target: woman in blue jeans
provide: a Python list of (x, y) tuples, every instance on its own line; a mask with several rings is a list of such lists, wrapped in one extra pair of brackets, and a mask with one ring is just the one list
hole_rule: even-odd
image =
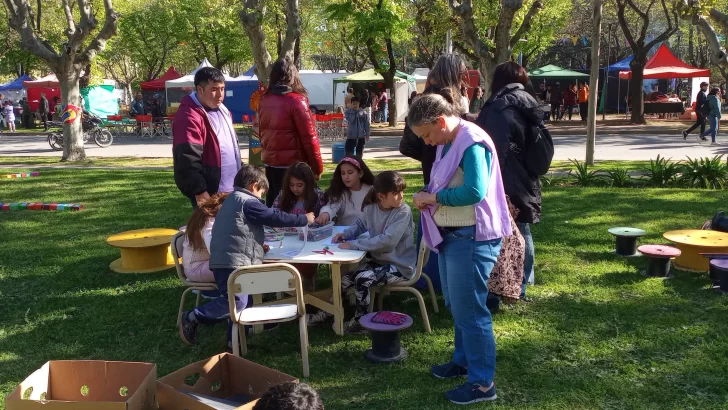
[(706, 103), (709, 109), (708, 118), (710, 129), (704, 132), (701, 137), (711, 136), (711, 145), (717, 145), (716, 137), (721, 116), (720, 102), (719, 98), (721, 94), (720, 88), (716, 87), (713, 87), (710, 92), (707, 98)]
[(426, 144), (438, 146), (428, 188), (415, 196), (414, 203), (421, 211), (423, 238), (431, 250), (439, 254), (440, 277), (446, 306), (452, 313), (455, 324), (455, 350), (451, 362), (431, 367), (432, 375), (442, 379), (467, 376), (467, 382), (445, 393), (449, 401), (458, 404), (467, 404), (497, 399), (494, 381), (496, 352), (490, 312), (486, 306), (488, 291), (488, 279), (500, 252), (502, 238), (512, 234), (508, 208), (495, 147), (490, 138), (478, 125), (460, 119), (461, 111), (453, 96), (460, 96), (456, 89), (444, 88), (438, 93), (423, 95), (410, 108), (408, 123), (414, 133), (423, 139)]

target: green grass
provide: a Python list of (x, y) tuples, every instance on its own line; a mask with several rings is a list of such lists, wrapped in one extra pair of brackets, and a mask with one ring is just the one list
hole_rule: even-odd
[[(532, 409), (707, 409), (728, 408), (728, 367), (725, 353), (728, 349), (728, 299), (708, 290), (707, 274), (677, 272), (673, 280), (648, 279), (637, 273), (647, 265), (644, 258), (623, 259), (612, 254), (613, 238), (605, 231), (612, 226), (636, 226), (649, 232), (641, 243), (662, 242), (661, 233), (671, 229), (698, 227), (726, 204), (728, 193), (722, 191), (659, 189), (555, 188), (545, 190), (543, 223), (533, 228), (537, 255), (536, 286), (529, 291), (533, 302), (507, 307), (493, 319), (498, 349), (497, 376), (499, 401), (473, 408)], [(199, 346), (185, 347), (176, 335), (175, 318), (182, 289), (173, 270), (155, 274), (129, 275), (111, 273), (107, 265), (118, 257), (118, 250), (105, 245), (105, 237), (124, 230), (157, 227), (177, 228), (185, 223), (190, 211), (188, 202), (174, 187), (171, 171), (47, 169), (37, 178), (0, 181), (0, 202), (40, 201), (81, 202), (87, 206), (82, 212), (17, 211), (0, 214), (0, 402), (22, 379), (50, 359), (97, 359), (157, 362), (159, 376), (224, 350), (225, 325), (201, 329)], [(363, 353), (370, 343), (365, 336), (337, 337), (329, 328), (310, 329), (311, 378), (306, 380), (320, 392), (327, 409), (452, 409), (442, 393), (460, 382), (435, 380), (429, 374), (429, 366), (450, 359), (453, 341), (452, 318), (440, 301), (441, 313), (430, 313), (433, 333), (424, 335), (416, 301), (407, 295), (394, 295), (384, 305), (414, 316), (415, 326), (403, 334), (403, 344), (410, 352), (409, 360), (392, 366), (376, 366), (366, 362)], [(301, 378), (297, 326), (293, 325), (250, 338), (249, 359)], [(420, 175), (405, 175), (409, 185), (407, 198), (420, 187)]]

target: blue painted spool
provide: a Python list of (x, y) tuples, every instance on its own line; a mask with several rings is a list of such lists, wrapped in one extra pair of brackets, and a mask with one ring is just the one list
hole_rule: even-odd
[(343, 142), (337, 142), (333, 144), (332, 145), (332, 162), (336, 164), (337, 164), (344, 158), (345, 154), (345, 143)]

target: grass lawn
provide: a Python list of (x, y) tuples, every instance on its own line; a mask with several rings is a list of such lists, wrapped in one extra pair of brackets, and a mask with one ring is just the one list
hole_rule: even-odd
[[(662, 242), (661, 233), (674, 228), (695, 228), (726, 205), (728, 194), (724, 191), (665, 189), (550, 188), (545, 191), (543, 222), (534, 228), (537, 255), (536, 286), (529, 291), (532, 302), (506, 308), (493, 319), (498, 348), (497, 381), (499, 400), (475, 408), (530, 409), (715, 409), (728, 407), (728, 321), (728, 299), (708, 290), (707, 274), (677, 272), (673, 280), (648, 279), (637, 273), (647, 265), (644, 258), (623, 259), (612, 254), (613, 238), (605, 231), (612, 226), (637, 226), (650, 233), (641, 242)], [(175, 189), (171, 171), (72, 169), (47, 169), (37, 178), (0, 180), (0, 202), (48, 201), (85, 203), (82, 212), (16, 211), (0, 214), (0, 402), (21, 380), (49, 359), (97, 359), (157, 362), (159, 376), (224, 350), (225, 325), (201, 329), (199, 346), (188, 347), (180, 342), (174, 322), (182, 289), (173, 270), (155, 274), (129, 275), (111, 273), (107, 265), (118, 257), (118, 251), (104, 244), (106, 236), (126, 230), (154, 227), (176, 228), (184, 224), (190, 211), (189, 202)], [(366, 336), (338, 337), (328, 328), (310, 330), (310, 382), (320, 393), (327, 409), (455, 409), (442, 393), (461, 381), (438, 381), (429, 375), (429, 365), (449, 360), (453, 343), (452, 319), (440, 300), (441, 313), (430, 313), (433, 333), (424, 335), (416, 301), (405, 295), (394, 295), (384, 305), (414, 316), (415, 326), (403, 334), (403, 344), (411, 354), (406, 362), (390, 366), (375, 366), (365, 360), (363, 353), (370, 343)], [(296, 324), (250, 338), (249, 359), (299, 377), (301, 372)], [(420, 187), (420, 175), (409, 174), (408, 198)]]

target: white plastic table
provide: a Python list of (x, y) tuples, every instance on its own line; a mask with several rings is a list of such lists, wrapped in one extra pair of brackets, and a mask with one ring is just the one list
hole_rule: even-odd
[[(348, 228), (347, 226), (335, 226), (332, 236), (316, 242), (309, 241), (300, 253), (292, 258), (282, 254), (301, 248), (303, 242), (299, 240), (297, 235), (285, 236), (281, 246), (276, 242), (266, 242), (271, 248), (264, 258), (264, 262), (273, 262), (323, 264), (332, 265), (332, 288), (304, 294), (304, 302), (334, 315), (334, 330), (339, 335), (343, 335), (343, 325), (344, 317), (343, 300), (341, 292), (341, 265), (357, 263), (362, 260), (366, 252), (357, 250), (340, 249), (337, 244), (331, 244), (332, 237)], [(295, 303), (295, 298), (288, 298), (261, 304)], [(322, 250), (326, 245), (333, 254), (324, 255), (312, 252)], [(256, 304), (260, 304), (260, 300), (255, 300)], [(328, 301), (333, 298), (333, 304)]]

